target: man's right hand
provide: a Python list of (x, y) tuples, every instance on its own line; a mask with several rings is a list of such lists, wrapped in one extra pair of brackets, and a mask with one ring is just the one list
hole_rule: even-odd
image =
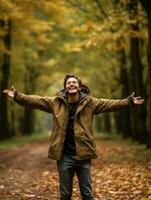
[(10, 97), (13, 98), (15, 97), (16, 90), (13, 85), (12, 87), (11, 85), (11, 90), (7, 90), (7, 89), (2, 92), (5, 93)]

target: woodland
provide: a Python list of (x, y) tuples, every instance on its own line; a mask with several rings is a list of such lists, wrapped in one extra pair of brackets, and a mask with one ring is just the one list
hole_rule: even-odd
[[(101, 114), (94, 118), (94, 129), (98, 151), (98, 159), (93, 161), (92, 182), (95, 200), (147, 200), (151, 199), (151, 85), (151, 0), (29, 0), (0, 0), (0, 199), (11, 200), (33, 200), (37, 199), (46, 200), (59, 200), (59, 189), (55, 163), (47, 158), (48, 145), (49, 141), (48, 137), (37, 142), (28, 143), (25, 139), (49, 133), (52, 127), (52, 117), (47, 113), (19, 106), (2, 91), (9, 89), (13, 86), (20, 92), (27, 94), (46, 96), (54, 96), (58, 90), (63, 89), (63, 78), (68, 73), (72, 73), (78, 76), (91, 90), (91, 95), (98, 98), (113, 99), (123, 99), (135, 92), (135, 96), (140, 96), (144, 99), (144, 103), (121, 111)], [(79, 200), (80, 196), (76, 178), (73, 190), (73, 200)], [(11, 147), (11, 141), (20, 139), (24, 142), (14, 148)], [(3, 147), (8, 140), (8, 146)]]
[(134, 91), (136, 96), (140, 96), (146, 100), (143, 105), (139, 106), (119, 112), (104, 114), (95, 118), (94, 128), (96, 132), (116, 133), (123, 137), (128, 137), (140, 143), (144, 143), (149, 149), (151, 146), (151, 0), (114, 0), (110, 1), (100, 0), (31, 0), (0, 0), (0, 140), (3, 140), (22, 135), (30, 135), (35, 132), (40, 132), (51, 129), (51, 121), (50, 116), (41, 112), (20, 107), (13, 102), (8, 100), (6, 95), (1, 92), (5, 89), (9, 88), (13, 85), (17, 90), (26, 94), (35, 94), (43, 96), (51, 96), (55, 95), (57, 91), (63, 87), (62, 82), (66, 73), (73, 73), (80, 77), (83, 83), (89, 86), (92, 95), (96, 97), (114, 99), (125, 98)]

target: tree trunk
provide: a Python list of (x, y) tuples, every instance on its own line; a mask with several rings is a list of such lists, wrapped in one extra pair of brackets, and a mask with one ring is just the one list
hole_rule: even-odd
[[(11, 42), (11, 20), (2, 20), (0, 21), (0, 25), (4, 30), (5, 28), (6, 33), (4, 37), (4, 45), (6, 49), (6, 51), (10, 51), (8, 52), (4, 52), (2, 59), (2, 68), (1, 66), (2, 73), (2, 77), (0, 85), (0, 91), (2, 91), (7, 88), (8, 88), (8, 85), (10, 73), (10, 64), (11, 56), (10, 58)], [(8, 109), (7, 96), (0, 92), (0, 139), (5, 139), (11, 137), (10, 129), (9, 128), (8, 113)]]
[[(95, 117), (95, 128), (96, 130), (95, 131), (99, 133), (102, 131), (102, 116), (98, 115)], [(47, 128), (50, 129), (50, 128), (51, 127)], [(50, 126), (50, 125), (49, 124), (49, 126)]]
[[(135, 35), (132, 35), (130, 39), (130, 57), (131, 61), (130, 78), (130, 88), (132, 92), (133, 90), (136, 94), (137, 95), (143, 96), (144, 94), (143, 75), (143, 66), (141, 61), (140, 52), (139, 46), (140, 42), (139, 38), (135, 37)], [(134, 140), (137, 140), (142, 143), (146, 143), (147, 141), (147, 128), (146, 124), (147, 114), (146, 105), (144, 104), (141, 106), (135, 106), (135, 107), (132, 112), (132, 119), (131, 117), (132, 125), (132, 129), (133, 133), (132, 135)], [(133, 17), (137, 15), (137, 1), (133, 1), (131, 0), (129, 6), (130, 12), (130, 16), (132, 20), (133, 18)], [(138, 23), (132, 25), (132, 29), (135, 33), (136, 32), (139, 30)]]
[[(28, 135), (32, 134), (34, 131), (35, 115), (34, 111), (35, 110), (31, 109), (25, 107), (24, 109), (24, 113), (23, 128), (23, 134)], [(25, 77), (25, 93), (28, 94), (33, 94), (35, 90), (36, 86), (35, 87), (36, 76), (34, 72), (34, 68), (33, 70), (32, 66), (28, 66), (28, 62), (27, 64), (27, 73)]]
[(149, 82), (148, 87), (148, 135), (147, 144), (148, 142), (147, 147), (150, 148), (151, 148), (151, 1), (149, 0), (140, 0), (147, 14), (148, 22), (148, 40), (149, 38), (148, 47), (147, 53), (148, 55), (148, 84)]
[(103, 131), (108, 132), (106, 133), (111, 133), (112, 132), (111, 129), (111, 117), (109, 113), (105, 113), (103, 116)]
[(26, 108), (25, 107), (24, 114), (24, 123), (23, 134), (26, 135), (31, 135), (34, 131), (34, 121), (35, 123), (34, 117), (35, 119), (34, 111), (32, 109)]
[(114, 112), (114, 117), (115, 125), (116, 133), (121, 135), (123, 130), (122, 124), (121, 121), (121, 115), (122, 117), (121, 111), (117, 111), (119, 112)]
[(15, 111), (12, 107), (10, 114), (11, 114), (11, 128), (10, 126), (11, 135), (14, 136), (16, 135), (15, 120)]
[[(123, 49), (119, 52), (120, 54), (120, 82), (122, 85), (122, 97), (124, 97), (124, 98), (128, 96), (130, 92), (129, 88), (128, 75), (128, 74), (126, 66), (126, 59), (125, 50)], [(131, 130), (130, 109), (126, 109), (119, 113), (121, 115), (120, 119), (122, 128), (122, 135), (124, 138), (132, 136), (131, 135)]]
[[(148, 145), (147, 145), (150, 149), (151, 147), (151, 10), (148, 13), (148, 30), (149, 40), (148, 51), (148, 55), (149, 71), (149, 85), (148, 100), (148, 125), (149, 123), (148, 132)], [(151, 9), (151, 7), (149, 8)]]
[[(143, 72), (143, 68), (140, 57), (139, 46), (139, 39), (137, 38), (132, 38), (130, 39), (131, 49), (130, 55), (131, 59), (131, 64), (130, 79), (131, 91), (134, 90), (136, 94), (137, 95), (144, 96), (145, 92), (143, 84), (143, 78), (142, 76)], [(132, 115), (133, 133), (133, 139), (135, 139), (143, 143), (147, 141), (147, 129), (146, 122), (147, 116), (146, 103), (142, 104), (144, 105), (139, 106), (135, 106), (135, 107), (132, 111)]]

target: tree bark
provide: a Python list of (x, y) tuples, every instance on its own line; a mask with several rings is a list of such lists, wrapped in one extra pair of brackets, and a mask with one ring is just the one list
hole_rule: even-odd
[[(30, 109), (25, 107), (24, 110), (24, 115), (23, 119), (24, 117), (23, 124), (23, 134), (25, 135), (29, 135), (33, 133), (34, 131), (35, 115), (34, 110)], [(28, 66), (28, 62), (26, 68), (27, 69), (27, 73), (25, 77), (25, 93), (28, 94), (33, 94), (35, 92), (36, 86), (35, 87), (36, 76), (33, 68), (31, 67), (33, 66)]]
[(11, 135), (14, 136), (16, 135), (15, 120), (15, 110), (12, 108), (10, 113), (11, 117), (11, 128), (10, 126)]
[[(130, 109), (125, 109), (125, 110), (117, 112), (114, 114), (115, 120), (115, 125), (117, 133), (123, 136), (124, 138), (132, 136), (131, 135), (131, 130)], [(124, 48), (120, 50), (117, 55), (118, 55), (119, 59), (120, 72), (119, 77), (120, 75), (119, 82), (119, 83), (122, 87), (121, 95), (124, 99), (126, 97), (130, 94), (129, 85), (129, 80), (127, 67), (126, 56), (125, 50)], [(123, 39), (122, 37), (117, 41), (117, 45), (120, 46), (121, 46), (121, 43), (123, 43)]]
[(0, 122), (0, 139), (5, 139), (11, 137), (11, 133), (9, 127), (8, 112), (8, 108), (7, 95), (5, 95), (1, 92), (5, 89), (8, 88), (8, 85), (10, 73), (10, 64), (11, 58), (10, 54), (11, 46), (11, 28), (12, 30), (11, 20), (9, 19), (7, 20), (2, 20), (1, 19), (0, 24), (3, 29), (5, 29), (6, 33), (3, 39), (4, 45), (6, 49), (2, 57), (2, 68), (1, 66), (2, 73), (2, 77), (0, 85)]
[[(123, 98), (127, 97), (130, 93), (129, 87), (128, 74), (126, 64), (126, 58), (125, 51), (123, 48), (122, 51), (121, 49), (119, 53), (120, 55), (120, 82), (122, 85), (122, 96)], [(126, 137), (130, 137), (131, 135), (131, 130), (130, 109), (126, 109), (119, 113), (121, 115), (120, 120), (121, 120), (122, 132), (121, 132), (123, 137), (126, 138)]]
[(121, 135), (123, 130), (122, 124), (121, 121), (121, 115), (122, 117), (121, 111), (117, 111), (119, 112), (115, 112), (114, 114), (115, 128), (117, 134)]
[[(130, 77), (130, 89), (136, 93), (136, 95), (144, 96), (145, 90), (144, 91), (143, 78), (143, 66), (141, 60), (140, 53), (140, 49), (139, 47), (140, 43), (140, 39), (132, 35), (130, 39), (130, 58), (131, 62)], [(147, 141), (147, 128), (146, 124), (147, 114), (146, 104), (144, 104), (140, 106), (135, 106), (135, 107), (132, 112), (132, 119), (131, 117), (132, 125), (132, 132), (133, 132), (132, 136), (134, 140), (137, 140), (142, 143), (146, 143)], [(137, 15), (137, 1), (133, 1), (131, 0), (129, 6), (130, 13), (130, 17), (132, 20), (134, 16)], [(133, 32), (137, 32), (139, 29), (138, 23), (131, 25)]]
[(112, 132), (111, 127), (111, 117), (109, 113), (105, 113), (103, 116), (103, 131), (108, 132), (106, 133), (111, 133)]
[[(130, 80), (131, 86), (131, 91), (134, 90), (136, 94), (137, 95), (144, 96), (145, 94), (145, 92), (143, 84), (143, 67), (141, 61), (139, 47), (139, 39), (137, 38), (133, 38), (133, 36), (130, 40), (131, 50), (130, 54), (131, 62)], [(142, 143), (146, 143), (147, 141), (147, 128), (146, 124), (147, 114), (146, 103), (142, 104), (144, 105), (139, 106), (135, 106), (135, 107), (132, 112), (132, 116), (133, 132), (133, 139), (135, 139), (141, 142)]]
[[(100, 133), (102, 130), (102, 117), (99, 115), (95, 117), (95, 126), (96, 132)], [(50, 129), (50, 128), (49, 127), (49, 129)]]
[(151, 148), (151, 1), (149, 0), (140, 0), (147, 14), (148, 22), (148, 47), (147, 52), (148, 56), (147, 54), (148, 60), (148, 84), (149, 82), (148, 87), (148, 132), (147, 147), (150, 148)]
[(148, 14), (148, 35), (149, 39), (148, 52), (148, 56), (149, 72), (149, 85), (148, 100), (148, 120), (149, 118), (148, 123), (149, 125), (148, 130), (149, 134), (148, 135), (148, 145), (147, 145), (150, 149), (151, 147), (151, 7), (150, 5), (150, 9), (147, 14)]

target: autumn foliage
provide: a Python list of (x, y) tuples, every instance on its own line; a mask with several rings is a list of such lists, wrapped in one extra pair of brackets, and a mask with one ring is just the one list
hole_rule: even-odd
[[(97, 0), (85, 0), (81, 1), (77, 0), (31, 0), (1, 0), (0, 15), (0, 92), (13, 85), (19, 90), (27, 94), (47, 95), (53, 96), (57, 90), (62, 89), (62, 81), (65, 74), (69, 72), (75, 73), (91, 88), (93, 96), (105, 98), (124, 98), (135, 91), (136, 95), (145, 98), (144, 105), (125, 112), (113, 114), (103, 115), (95, 119), (95, 131), (116, 132), (125, 137), (129, 137), (142, 143), (145, 143), (147, 147), (151, 147), (151, 126), (150, 128), (151, 110), (150, 84), (151, 76), (151, 51), (150, 47), (151, 39), (150, 23), (151, 24), (150, 0), (140, 0), (136, 1), (128, 0), (109, 1), (109, 2)], [(2, 140), (19, 135), (43, 131), (49, 127), (51, 123), (46, 115), (36, 112), (20, 108), (12, 103), (7, 101), (6, 96), (0, 93), (0, 134), (0, 139)], [(35, 128), (34, 124), (39, 124)]]

